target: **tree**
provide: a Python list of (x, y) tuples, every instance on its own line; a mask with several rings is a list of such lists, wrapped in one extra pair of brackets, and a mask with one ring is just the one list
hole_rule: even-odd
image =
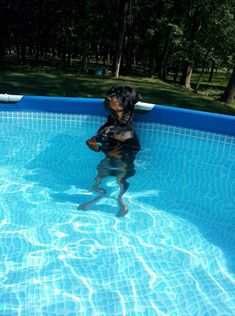
[(234, 100), (235, 96), (235, 65), (234, 67), (231, 75), (227, 86), (225, 90), (220, 99), (220, 101), (225, 102), (227, 104), (232, 104)]
[(185, 58), (182, 72), (182, 76), (180, 82), (185, 88), (191, 89), (191, 78), (193, 70), (195, 59), (195, 55), (197, 54), (197, 50), (198, 46), (197, 39), (202, 27), (202, 15), (205, 8), (203, 1), (196, 1), (198, 2), (189, 3), (189, 7), (186, 6), (186, 11), (187, 17), (185, 21), (185, 38), (183, 46), (183, 50), (185, 51)]
[(115, 51), (114, 70), (115, 77), (118, 78), (119, 76), (120, 69), (122, 56), (123, 50), (124, 40), (126, 29), (127, 19), (127, 15), (129, 3), (129, 0), (120, 0), (119, 3), (118, 13), (117, 30), (116, 50)]
[(235, 0), (208, 0), (154, 0), (98, 0), (36, 0), (28, 1), (0, 0), (1, 5), (0, 18), (0, 58), (10, 54), (17, 57), (17, 61), (25, 63), (34, 62), (41, 63), (43, 62), (57, 64), (58, 60), (62, 65), (70, 66), (73, 58), (85, 72), (89, 71), (92, 63), (112, 66), (113, 72), (117, 78), (122, 70), (127, 75), (133, 71), (152, 76), (156, 76), (165, 81), (169, 72), (174, 72), (174, 83), (182, 72), (181, 84), (190, 89), (192, 72), (195, 68), (204, 70), (207, 65), (212, 61), (211, 77), (215, 65), (231, 69), (234, 64), (235, 39), (234, 32)]
[[(234, 14), (235, 12), (230, 0), (225, 0), (224, 3), (218, 6), (212, 6), (206, 19), (206, 24), (203, 28), (198, 41), (200, 45), (200, 49), (203, 53), (204, 50), (204, 56), (199, 62), (201, 65), (201, 71), (195, 90), (196, 91), (198, 90), (202, 76), (207, 65), (211, 62), (211, 70), (209, 80), (210, 82), (212, 80), (213, 72), (215, 67), (215, 63), (220, 64), (224, 66), (231, 67), (233, 62), (235, 47), (234, 33), (235, 31)], [(216, 3), (216, 0), (213, 0), (212, 3)]]

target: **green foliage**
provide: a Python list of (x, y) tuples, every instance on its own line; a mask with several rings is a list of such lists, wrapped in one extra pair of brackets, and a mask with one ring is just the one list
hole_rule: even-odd
[[(201, 0), (197, 1), (179, 0), (126, 0), (128, 4), (128, 11), (126, 21), (126, 29), (122, 54), (121, 73), (157, 76), (163, 79), (167, 78), (167, 72), (172, 71), (179, 74), (190, 61), (196, 69), (209, 67), (212, 62), (218, 67), (227, 67), (231, 69), (235, 63), (235, 0)], [(1, 35), (0, 48), (0, 64), (9, 61), (9, 56), (17, 63), (75, 66), (84, 71), (90, 71), (87, 67), (89, 61), (101, 62), (111, 69), (117, 53), (118, 23), (118, 7), (122, 0), (99, 1), (91, 0), (50, 0), (12, 1), (2, 0), (0, 14), (0, 31)]]

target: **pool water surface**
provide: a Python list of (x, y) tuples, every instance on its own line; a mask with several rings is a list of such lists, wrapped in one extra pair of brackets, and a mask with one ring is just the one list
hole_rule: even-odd
[(78, 210), (77, 206), (96, 197), (97, 193), (92, 190), (97, 171), (97, 166), (104, 157), (103, 153), (90, 151), (85, 144), (86, 139), (92, 136), (104, 121), (104, 117), (84, 115), (66, 115), (46, 113), (0, 112), (0, 149), (1, 153), (0, 170), (0, 315), (70, 315), (222, 315), (235, 315), (235, 137), (153, 123), (136, 123), (136, 131), (140, 139), (141, 149), (135, 159), (135, 175), (128, 179), (130, 185), (123, 199), (129, 206), (129, 212), (125, 217), (117, 218), (119, 187), (114, 177), (107, 177), (100, 186), (108, 191), (104, 197), (86, 211)]

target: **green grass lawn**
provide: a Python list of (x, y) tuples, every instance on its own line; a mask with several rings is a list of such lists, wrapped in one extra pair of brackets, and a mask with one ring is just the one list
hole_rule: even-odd
[[(106, 90), (116, 83), (124, 83), (129, 84), (137, 89), (142, 96), (144, 102), (167, 105), (206, 111), (235, 115), (235, 104), (228, 106), (215, 100), (212, 94), (208, 93), (208, 96), (191, 92), (182, 87), (166, 83), (157, 79), (142, 77), (121, 77), (117, 79), (111, 77), (105, 79), (97, 78), (91, 75), (84, 75), (71, 71), (62, 71), (39, 67), (35, 68), (19, 66), (14, 69), (8, 68), (0, 70), (0, 93), (31, 95), (37, 95), (71, 97), (104, 97)], [(207, 83), (203, 78), (200, 89), (211, 89), (214, 91), (221, 90), (227, 83), (225, 79), (219, 73), (213, 84), (214, 86), (213, 90), (212, 85), (205, 87)], [(195, 75), (192, 81), (196, 82), (197, 77)]]

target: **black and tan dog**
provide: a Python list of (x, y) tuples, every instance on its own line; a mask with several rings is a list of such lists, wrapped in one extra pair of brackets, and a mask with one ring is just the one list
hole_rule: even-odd
[(141, 98), (134, 89), (126, 85), (114, 85), (107, 93), (104, 102), (104, 106), (110, 113), (106, 123), (100, 127), (96, 135), (87, 140), (86, 143), (90, 149), (97, 152), (101, 151), (105, 154), (105, 158), (101, 160), (97, 167), (98, 174), (95, 179), (94, 190), (99, 193), (99, 196), (86, 203), (80, 205), (78, 208), (83, 210), (87, 210), (93, 204), (101, 199), (106, 193), (105, 189), (100, 188), (99, 185), (105, 177), (111, 176), (115, 176), (120, 187), (120, 191), (118, 197), (118, 202), (120, 209), (117, 216), (124, 216), (128, 211), (128, 207), (122, 200), (123, 195), (129, 186), (129, 184), (126, 180), (135, 174), (135, 169), (134, 162), (136, 154), (140, 149), (140, 146), (138, 138), (133, 128), (134, 106)]

